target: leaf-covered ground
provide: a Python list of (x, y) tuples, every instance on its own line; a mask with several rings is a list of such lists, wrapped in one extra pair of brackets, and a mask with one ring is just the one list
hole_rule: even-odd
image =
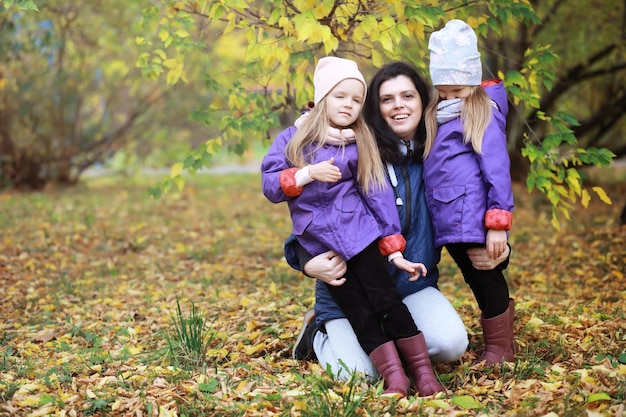
[[(377, 397), (375, 387), (358, 380), (348, 384), (332, 382), (317, 364), (291, 361), (291, 350), (304, 314), (313, 304), (313, 281), (292, 271), (282, 259), (282, 243), (291, 228), (286, 206), (269, 204), (261, 194), (258, 174), (221, 176), (205, 176), (192, 180), (182, 193), (169, 194), (158, 201), (149, 200), (145, 191), (150, 181), (93, 180), (74, 189), (22, 194), (0, 193), (0, 414), (23, 416), (80, 416), (85, 415), (156, 416), (471, 415), (580, 416), (623, 416), (626, 399), (626, 227), (616, 224), (626, 193), (625, 181), (604, 185), (615, 204), (607, 207), (594, 197), (588, 210), (577, 209), (559, 233), (550, 226), (549, 207), (540, 196), (517, 187), (512, 261), (507, 274), (517, 307), (516, 332), (521, 351), (514, 366), (486, 371), (471, 367), (481, 340), (477, 308), (466, 285), (446, 254), (442, 262), (441, 288), (458, 309), (471, 335), (471, 345), (460, 363), (435, 365), (450, 395), (433, 398), (409, 398), (397, 402)], [(208, 351), (206, 368), (175, 366), (166, 354), (179, 305), (184, 315), (194, 308), (207, 318)]]

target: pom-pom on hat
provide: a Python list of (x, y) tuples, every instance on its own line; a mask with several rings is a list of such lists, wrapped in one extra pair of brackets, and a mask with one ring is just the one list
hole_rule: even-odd
[(480, 85), (482, 78), (482, 66), (477, 46), (477, 38), (472, 28), (466, 23), (460, 20), (455, 19), (449, 21), (444, 28), (431, 34), (428, 47), (430, 52), (430, 77), (433, 85), (456, 85), (469, 86)]
[(358, 80), (364, 84), (364, 99), (367, 92), (367, 85), (363, 76), (359, 70), (357, 65), (354, 61), (347, 59), (335, 57), (324, 57), (319, 60), (314, 73), (314, 104), (316, 105), (338, 84), (343, 80), (352, 78)]

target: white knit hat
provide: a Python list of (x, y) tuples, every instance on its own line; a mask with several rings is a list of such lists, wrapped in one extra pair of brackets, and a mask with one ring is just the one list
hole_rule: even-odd
[(317, 105), (337, 84), (346, 79), (356, 79), (362, 82), (364, 86), (364, 99), (367, 92), (367, 85), (363, 76), (359, 70), (357, 65), (354, 61), (347, 59), (335, 57), (324, 57), (319, 60), (314, 73), (314, 104)]
[(433, 85), (456, 85), (467, 86), (480, 85), (482, 78), (482, 66), (477, 46), (477, 38), (472, 28), (463, 21), (454, 19), (448, 22), (442, 30), (431, 33), (428, 46), (430, 53), (430, 74)]

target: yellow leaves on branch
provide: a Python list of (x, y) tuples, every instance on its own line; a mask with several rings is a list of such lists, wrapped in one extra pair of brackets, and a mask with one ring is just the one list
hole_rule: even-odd
[(297, 29), (297, 41), (309, 44), (316, 44), (320, 42), (324, 44), (325, 53), (328, 54), (337, 49), (339, 43), (338, 39), (333, 36), (329, 27), (322, 24), (315, 18), (314, 11), (310, 10), (294, 17), (294, 22)]

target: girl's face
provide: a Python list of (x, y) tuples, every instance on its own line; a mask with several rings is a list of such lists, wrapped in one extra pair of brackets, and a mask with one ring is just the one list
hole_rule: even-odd
[(472, 88), (471, 86), (447, 85), (439, 85), (435, 87), (439, 94), (440, 100), (461, 99), (467, 98), (470, 95)]
[(414, 138), (421, 119), (423, 107), (422, 100), (410, 78), (404, 75), (400, 75), (384, 82), (380, 85), (379, 92), (379, 109), (383, 118), (394, 133), (404, 140), (410, 140)]
[(359, 116), (365, 96), (365, 87), (361, 82), (355, 79), (345, 79), (335, 86), (326, 97), (326, 106), (328, 113), (331, 126), (339, 128), (347, 127), (353, 124)]

